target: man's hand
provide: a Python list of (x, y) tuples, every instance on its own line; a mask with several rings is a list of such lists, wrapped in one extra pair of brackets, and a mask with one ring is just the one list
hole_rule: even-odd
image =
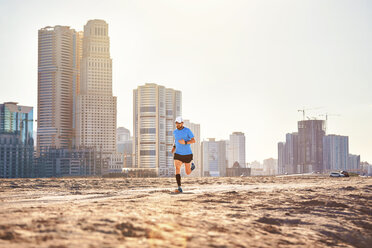
[(175, 147), (173, 145), (171, 152), (174, 153), (175, 151)]
[(178, 141), (179, 143), (184, 145), (185, 144), (185, 140), (183, 139), (182, 139)]

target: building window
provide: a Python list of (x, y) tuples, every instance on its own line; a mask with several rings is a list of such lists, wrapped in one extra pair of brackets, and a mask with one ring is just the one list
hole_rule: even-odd
[(140, 153), (141, 156), (151, 155), (155, 156), (153, 155), (156, 155), (156, 151), (154, 150), (141, 150)]
[(155, 134), (156, 132), (156, 128), (141, 128), (140, 130), (140, 134)]
[(142, 107), (140, 108), (140, 112), (156, 112), (156, 107), (154, 106), (150, 107)]

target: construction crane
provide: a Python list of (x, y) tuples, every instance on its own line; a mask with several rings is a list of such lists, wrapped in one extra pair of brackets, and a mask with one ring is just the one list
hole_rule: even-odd
[(305, 111), (312, 110), (320, 109), (323, 107), (318, 107), (314, 108), (302, 109), (298, 110), (298, 112), (302, 112), (303, 114), (303, 120), (305, 120), (305, 115), (306, 117), (305, 112)]
[(325, 116), (325, 120), (326, 122), (325, 127), (325, 131), (327, 134), (328, 119), (329, 116), (341, 116), (338, 114), (334, 114), (324, 113), (326, 114), (321, 114), (318, 116)]

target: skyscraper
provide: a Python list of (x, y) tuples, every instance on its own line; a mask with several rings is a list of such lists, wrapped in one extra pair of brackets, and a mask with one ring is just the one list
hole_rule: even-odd
[(245, 137), (244, 133), (240, 132), (233, 132), (230, 136), (230, 138), (228, 148), (228, 167), (230, 168), (235, 164), (233, 163), (238, 162), (240, 166), (244, 168), (246, 166), (245, 151)]
[(0, 178), (33, 177), (33, 155), (34, 151), (33, 128), (33, 107), (21, 106), (14, 102), (7, 102), (0, 105)]
[(182, 110), (182, 95), (180, 91), (169, 89), (159, 85), (148, 83), (139, 87), (133, 91), (133, 137), (133, 151), (136, 155), (133, 162), (134, 168), (150, 170), (156, 175), (161, 176), (174, 176), (173, 154), (171, 152), (173, 144), (173, 131), (175, 127), (174, 121), (177, 116), (181, 116)]
[(202, 158), (203, 176), (211, 176), (215, 177), (222, 176), (226, 176), (227, 161), (226, 154), (226, 140), (217, 141), (213, 138), (210, 138), (206, 141), (202, 141)]
[(94, 147), (108, 156), (116, 151), (116, 116), (117, 112), (116, 107), (117, 100), (112, 93), (112, 60), (110, 57), (110, 42), (108, 34), (108, 24), (103, 20), (90, 20), (84, 27), (83, 50), (81, 65), (80, 84), (80, 88), (76, 105), (76, 133), (75, 137), (77, 145), (83, 147)]
[(296, 173), (300, 173), (300, 171), (298, 171), (298, 133), (296, 132), (294, 133), (287, 133), (286, 135), (285, 150), (285, 161), (284, 159), (285, 165), (285, 172), (289, 173), (290, 174)]
[(323, 137), (325, 134), (325, 120), (304, 120), (298, 122), (298, 129), (299, 143), (298, 150), (299, 159), (297, 172), (299, 173), (316, 171), (323, 172)]
[(68, 148), (72, 146), (73, 130), (72, 126), (73, 116), (73, 86), (78, 87), (79, 83), (78, 68), (80, 59), (78, 52), (81, 41), (76, 31), (67, 26), (61, 26), (49, 27), (50, 26), (38, 30), (38, 93), (37, 144), (37, 154), (39, 155), (42, 150), (48, 147), (63, 148)]
[(360, 168), (360, 155), (356, 155), (350, 154), (348, 156), (348, 163), (347, 170), (351, 171), (355, 171), (355, 172), (359, 170)]
[(323, 163), (324, 171), (347, 170), (348, 159), (349, 153), (349, 142), (347, 136), (333, 135), (328, 135), (323, 137)]
[(285, 155), (286, 157), (285, 150), (285, 142), (278, 142), (278, 174), (283, 174), (287, 173), (287, 171), (285, 165)]

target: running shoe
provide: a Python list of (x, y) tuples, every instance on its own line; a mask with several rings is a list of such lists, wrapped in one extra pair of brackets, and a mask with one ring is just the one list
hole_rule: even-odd
[(195, 162), (192, 162), (191, 167), (191, 171), (193, 171), (196, 167), (194, 163)]
[(176, 193), (182, 193), (183, 191), (181, 187), (177, 187), (179, 188), (174, 191)]

